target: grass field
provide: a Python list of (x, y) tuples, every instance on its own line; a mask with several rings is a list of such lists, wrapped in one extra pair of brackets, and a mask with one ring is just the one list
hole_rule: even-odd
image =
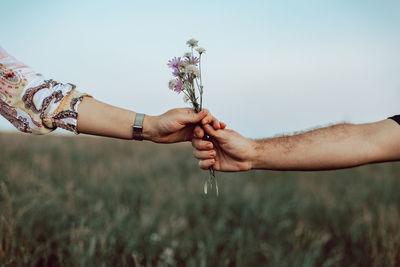
[(39, 137), (2, 133), (0, 139), (0, 266), (234, 266), (400, 266), (400, 167), (398, 163), (383, 164), (330, 172), (279, 172), (257, 171), (242, 173), (218, 173), (220, 192), (218, 199), (213, 193), (206, 197), (202, 191), (206, 173), (198, 169), (189, 144), (163, 145), (88, 137), (56, 136)]

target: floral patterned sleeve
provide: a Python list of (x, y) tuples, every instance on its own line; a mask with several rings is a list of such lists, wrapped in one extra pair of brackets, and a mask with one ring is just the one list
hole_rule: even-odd
[(15, 59), (0, 47), (0, 114), (13, 124), (19, 130), (26, 133), (41, 134), (49, 133), (58, 127), (71, 131), (78, 134), (77, 129), (78, 105), (85, 96), (90, 96), (75, 90), (75, 85), (68, 83), (64, 84), (51, 80), (47, 80), (40, 74), (36, 73), (29, 67)]

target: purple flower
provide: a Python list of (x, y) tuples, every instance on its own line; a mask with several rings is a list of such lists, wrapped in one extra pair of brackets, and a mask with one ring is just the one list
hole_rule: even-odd
[(169, 60), (167, 65), (169, 65), (167, 66), (173, 69), (178, 69), (180, 67), (181, 63), (181, 57), (175, 57), (171, 60)]
[(195, 57), (192, 57), (188, 59), (185, 59), (185, 61), (187, 64), (191, 64), (196, 65), (199, 63), (199, 58)]
[(180, 72), (178, 68), (174, 68), (172, 74), (174, 75), (172, 76), (179, 77), (179, 74)]
[(177, 84), (175, 85), (174, 90), (175, 91), (179, 93), (183, 91), (183, 83), (181, 79), (179, 77), (177, 80)]

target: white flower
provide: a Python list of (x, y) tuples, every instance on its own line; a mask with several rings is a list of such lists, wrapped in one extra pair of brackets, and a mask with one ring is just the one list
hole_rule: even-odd
[(184, 57), (189, 58), (191, 57), (191, 53), (190, 52), (186, 52), (184, 55)]
[(204, 53), (205, 53), (206, 50), (203, 48), (200, 47), (195, 50), (200, 54), (200, 55)]
[(173, 79), (169, 81), (168, 86), (170, 90), (174, 90), (174, 89), (177, 84), (177, 80), (175, 79)]
[(200, 75), (199, 71), (195, 65), (191, 64), (189, 66), (188, 64), (185, 68), (185, 72), (190, 74), (194, 74), (197, 77), (201, 76)]
[(188, 64), (187, 62), (183, 61), (181, 61), (181, 67), (185, 68)]
[(186, 96), (184, 96), (183, 99), (185, 103), (188, 103), (190, 99)]
[(198, 41), (194, 39), (191, 39), (186, 42), (189, 47), (193, 47), (192, 48), (197, 46), (198, 45)]

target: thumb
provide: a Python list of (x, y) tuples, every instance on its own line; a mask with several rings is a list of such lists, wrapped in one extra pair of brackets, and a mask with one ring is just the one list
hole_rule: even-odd
[(187, 110), (187, 111), (182, 117), (183, 122), (186, 124), (191, 123), (191, 124), (195, 124), (201, 121), (207, 114), (203, 110), (197, 113), (194, 110), (190, 109), (191, 110)]
[(223, 138), (222, 130), (215, 130), (211, 125), (207, 124), (205, 125), (203, 125), (205, 132), (211, 137), (218, 141), (222, 138)]

